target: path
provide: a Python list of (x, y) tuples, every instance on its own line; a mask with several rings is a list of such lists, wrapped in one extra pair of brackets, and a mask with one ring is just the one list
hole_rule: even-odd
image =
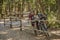
[[(41, 36), (37, 37), (34, 35), (33, 30), (30, 30), (26, 29), (22, 31), (20, 31), (19, 27), (10, 29), (8, 26), (6, 26), (4, 27), (3, 23), (4, 22), (0, 23), (0, 40), (47, 40), (45, 36)], [(52, 40), (60, 40), (60, 30), (56, 31), (51, 31), (52, 34), (51, 39)]]

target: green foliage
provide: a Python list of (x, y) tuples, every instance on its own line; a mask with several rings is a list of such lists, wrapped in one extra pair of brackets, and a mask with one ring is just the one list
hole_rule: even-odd
[(43, 0), (43, 4), (45, 5), (45, 12), (47, 15), (48, 20), (49, 24), (47, 25), (50, 25), (52, 27), (59, 27), (60, 26), (58, 22), (56, 22), (57, 18), (57, 12), (58, 8), (56, 2), (56, 0)]
[[(25, 6), (29, 5), (28, 7), (26, 7), (26, 10), (27, 10), (27, 8), (29, 7), (29, 8), (31, 8), (31, 11), (33, 9), (41, 11), (43, 9), (44, 11), (42, 11), (47, 14), (48, 21), (50, 26), (57, 26), (58, 25), (59, 26), (59, 24), (58, 23), (57, 24), (55, 20), (57, 20), (57, 16), (56, 15), (57, 14), (57, 10), (58, 10), (57, 3), (56, 3), (56, 0), (40, 0), (38, 1), (38, 0), (4, 0), (2, 5), (3, 7), (2, 7), (3, 11), (5, 11), (5, 9), (8, 7), (9, 8), (9, 5), (11, 10), (14, 8), (14, 6), (16, 6), (17, 8), (19, 8), (19, 11), (21, 11), (21, 9), (23, 9), (22, 13), (24, 10), (25, 9)], [(27, 4), (23, 4), (24, 3), (26, 2)], [(40, 1), (42, 2), (40, 3)], [(28, 2), (30, 3), (28, 4)], [(15, 4), (17, 4), (15, 5)], [(22, 4), (21, 3), (22, 3)], [(36, 9), (35, 8), (36, 8)], [(7, 15), (6, 15), (7, 16)]]

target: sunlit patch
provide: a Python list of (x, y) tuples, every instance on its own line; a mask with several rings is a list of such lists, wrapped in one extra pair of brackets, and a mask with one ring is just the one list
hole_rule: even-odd
[(19, 30), (21, 28), (13, 28), (10, 30)]
[(60, 39), (51, 39), (54, 40), (60, 40)]
[(9, 32), (0, 31), (0, 34), (7, 34)]
[(44, 40), (45, 36), (41, 36), (43, 35), (35, 37), (37, 39), (42, 39), (43, 38)]
[(11, 19), (5, 19), (7, 21)]
[(50, 32), (55, 34), (56, 32), (57, 31), (52, 31)]
[(58, 31), (51, 31), (51, 33), (58, 35), (60, 35), (60, 30)]
[(9, 40), (13, 40), (13, 38), (8, 38), (10, 39), (6, 39)]
[(1, 24), (5, 22), (0, 22)]
[(42, 37), (44, 35), (38, 35), (36, 36)]

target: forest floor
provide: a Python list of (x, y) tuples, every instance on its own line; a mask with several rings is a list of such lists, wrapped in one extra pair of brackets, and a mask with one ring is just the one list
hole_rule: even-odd
[[(45, 36), (41, 35), (43, 36), (35, 36), (33, 30), (30, 29), (32, 28), (28, 29), (24, 29), (23, 27), (23, 30), (21, 32), (19, 27), (15, 27), (11, 28), (7, 26), (4, 27), (4, 26), (3, 22), (0, 22), (0, 40), (48, 40)], [(60, 40), (60, 29), (56, 29), (58, 30), (52, 30), (50, 31), (51, 35), (50, 40)], [(30, 27), (25, 27), (25, 28), (29, 28)]]

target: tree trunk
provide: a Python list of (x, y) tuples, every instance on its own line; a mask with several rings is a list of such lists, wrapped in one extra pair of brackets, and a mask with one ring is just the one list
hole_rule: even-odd
[(60, 20), (60, 0), (56, 0), (56, 1), (58, 8), (57, 19), (58, 20)]
[(1, 13), (2, 15), (2, 10), (3, 0), (0, 0), (0, 16), (1, 14), (0, 18), (2, 16)]

